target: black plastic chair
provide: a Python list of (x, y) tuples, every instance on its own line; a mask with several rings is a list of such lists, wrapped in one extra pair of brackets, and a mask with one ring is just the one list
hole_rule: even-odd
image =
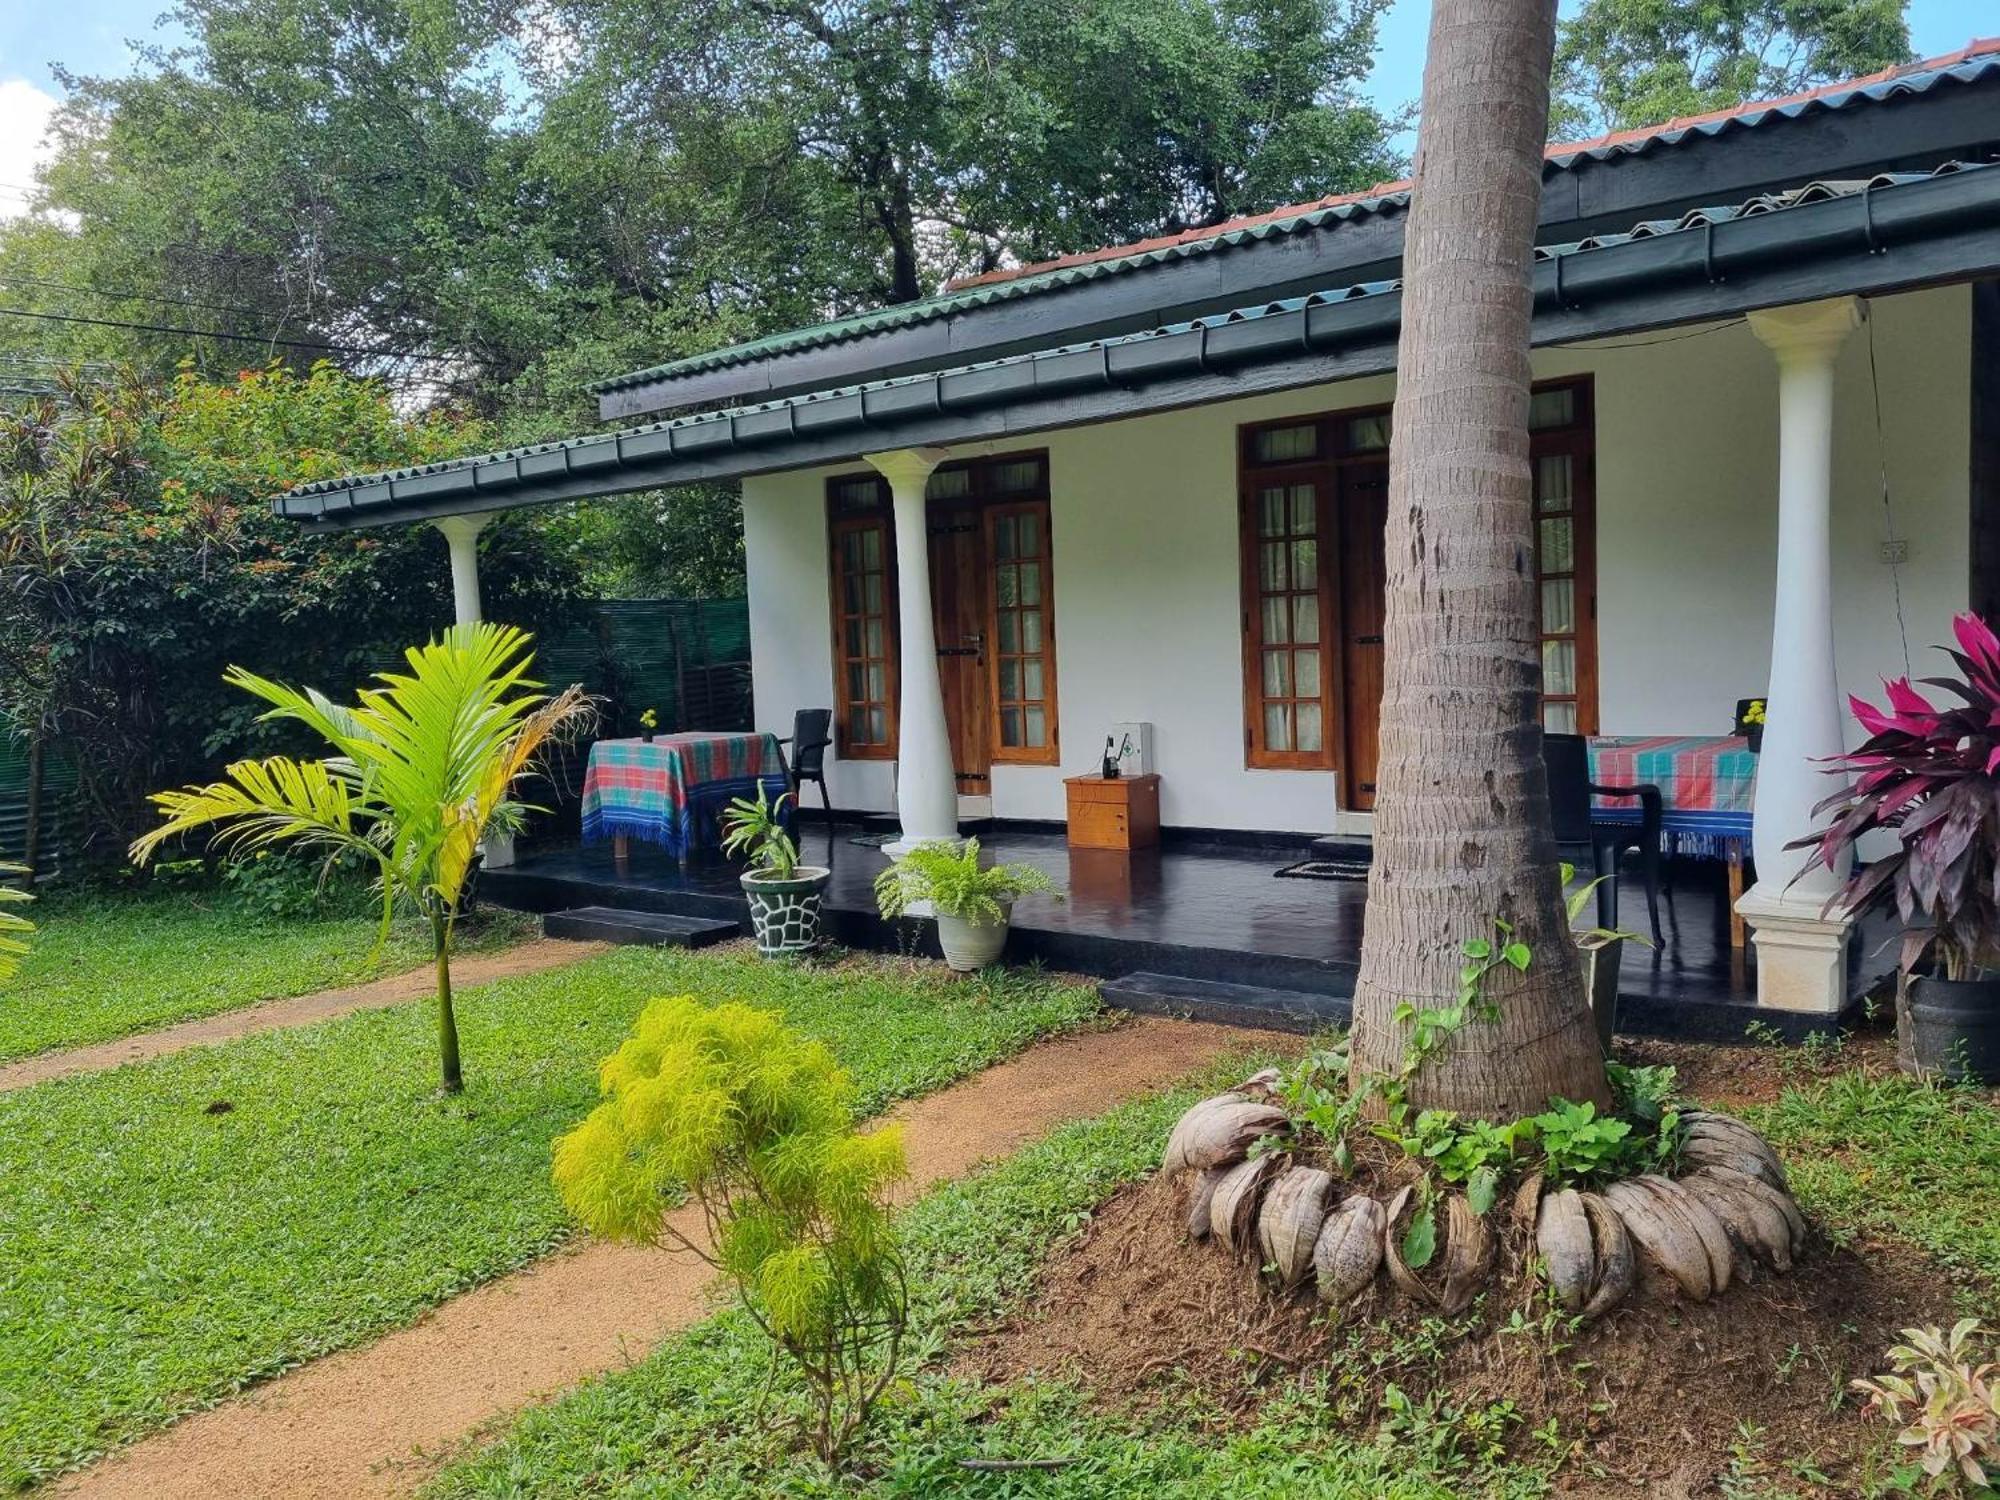
[[(1545, 734), (1543, 741), (1556, 843), (1560, 846), (1589, 846), (1593, 875), (1602, 879), (1596, 890), (1599, 926), (1616, 929), (1620, 864), (1627, 850), (1639, 852), (1654, 943), (1664, 944), (1659, 911), (1663, 796), (1655, 784), (1625, 787), (1594, 784), (1589, 777), (1587, 741), (1581, 735)], [(1596, 795), (1638, 797), (1641, 815), (1638, 823), (1603, 821), (1593, 816), (1592, 798)]]
[(831, 729), (832, 711), (827, 708), (796, 711), (792, 736), (779, 742), (781, 747), (790, 747), (787, 770), (795, 805), (802, 805), (802, 786), (808, 782), (816, 784), (821, 792), (823, 807), (830, 824), (833, 817), (824, 772), (825, 753), (832, 743)]

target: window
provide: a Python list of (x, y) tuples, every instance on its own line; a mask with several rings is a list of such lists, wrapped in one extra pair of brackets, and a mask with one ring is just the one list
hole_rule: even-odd
[(836, 682), (836, 737), (840, 755), (854, 759), (893, 758), (896, 752), (896, 617), (893, 531), (886, 485), (879, 480), (849, 479), (834, 481), (829, 497)]
[[(1244, 429), (1240, 447), (1246, 762), (1253, 767), (1332, 769), (1342, 764), (1342, 744), (1358, 759), (1370, 743), (1379, 685), (1379, 650), (1382, 576), (1379, 558), (1363, 559), (1351, 549), (1381, 546), (1382, 495), (1391, 431), (1391, 411), (1383, 408), (1291, 419)], [(1540, 386), (1532, 393), (1529, 419), (1536, 534), (1536, 575), (1544, 684), (1544, 725), (1552, 731), (1591, 733), (1596, 730), (1596, 686), (1593, 505), (1593, 417), (1588, 379)], [(1369, 766), (1352, 767), (1364, 792)]]
[(986, 553), (991, 577), (990, 660), (995, 724), (993, 755), (994, 760), (1054, 763), (1057, 758), (1054, 645), (1049, 588), (1050, 562), (1048, 501), (998, 503), (986, 508)]

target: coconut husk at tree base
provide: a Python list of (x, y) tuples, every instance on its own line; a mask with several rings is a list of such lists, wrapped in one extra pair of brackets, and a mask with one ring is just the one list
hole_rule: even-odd
[[(1301, 1381), (1324, 1383), (1326, 1423), (1366, 1443), (1378, 1429), (1383, 1388), (1392, 1382), (1415, 1400), (1441, 1392), (1461, 1411), (1512, 1400), (1520, 1415), (1510, 1438), (1521, 1458), (1547, 1458), (1531, 1431), (1552, 1419), (1579, 1446), (1556, 1483), (1556, 1494), (1588, 1500), (1713, 1495), (1746, 1419), (1763, 1430), (1764, 1451), (1775, 1460), (1804, 1460), (1830, 1477), (1831, 1487), (1794, 1486), (1801, 1496), (1849, 1496), (1863, 1455), (1878, 1453), (1888, 1430), (1843, 1393), (1847, 1378), (1874, 1369), (1905, 1326), (1953, 1321), (1953, 1286), (1937, 1266), (1901, 1244), (1860, 1242), (1837, 1249), (1815, 1240), (1791, 1276), (1759, 1268), (1755, 1279), (1701, 1304), (1683, 1300), (1670, 1277), (1599, 1230), (1592, 1257), (1636, 1279), (1631, 1295), (1558, 1343), (1502, 1329), (1514, 1309), (1536, 1322), (1549, 1304), (1525, 1271), (1532, 1245), (1505, 1200), (1491, 1212), (1496, 1262), (1483, 1299), (1447, 1324), (1452, 1334), (1435, 1340), (1414, 1325), (1439, 1311), (1415, 1306), (1379, 1273), (1343, 1308), (1320, 1301), (1311, 1278), (1294, 1294), (1281, 1294), (1255, 1264), (1191, 1242), (1185, 1230), (1190, 1179), (1158, 1177), (1119, 1192), (1101, 1207), (1080, 1239), (1053, 1254), (1015, 1320), (973, 1341), (956, 1360), (959, 1372), (997, 1383), (1033, 1376), (1075, 1379), (1102, 1408), (1141, 1416), (1156, 1410), (1179, 1423), (1193, 1410), (1219, 1431), (1246, 1429), (1270, 1396)], [(1708, 1256), (1691, 1227), (1685, 1232), (1708, 1275)], [(1334, 1224), (1352, 1193), (1347, 1184), (1328, 1219)]]

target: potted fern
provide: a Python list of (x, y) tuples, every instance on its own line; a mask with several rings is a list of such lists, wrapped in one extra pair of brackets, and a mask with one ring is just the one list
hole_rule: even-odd
[(932, 842), (916, 845), (879, 874), (874, 885), (879, 909), (886, 919), (927, 910), (937, 918), (939, 942), (948, 965), (957, 972), (971, 972), (996, 962), (1004, 946), (1015, 901), (1026, 894), (1053, 891), (1053, 884), (1044, 871), (1022, 864), (980, 865), (980, 844), (975, 837), (962, 843)]
[(723, 815), (723, 851), (745, 856), (750, 866), (738, 879), (749, 901), (753, 931), (760, 956), (777, 957), (804, 953), (817, 947), (822, 940), (823, 896), (831, 875), (829, 868), (801, 865), (796, 843), (784, 825), (784, 810), (791, 794), (781, 794), (773, 803), (760, 788), (755, 799), (732, 799)]

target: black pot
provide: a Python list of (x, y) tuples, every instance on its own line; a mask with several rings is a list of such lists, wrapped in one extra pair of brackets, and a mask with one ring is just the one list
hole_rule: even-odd
[(772, 958), (803, 954), (818, 947), (822, 939), (824, 894), (832, 873), (825, 867), (799, 866), (793, 878), (780, 881), (759, 870), (741, 874), (738, 881), (748, 899), (757, 949), (761, 957)]
[(2000, 978), (1967, 980), (1920, 977), (1912, 982), (1909, 1004), (1912, 1043), (1916, 1062), (1925, 1074), (1990, 1086), (2000, 1084)]

